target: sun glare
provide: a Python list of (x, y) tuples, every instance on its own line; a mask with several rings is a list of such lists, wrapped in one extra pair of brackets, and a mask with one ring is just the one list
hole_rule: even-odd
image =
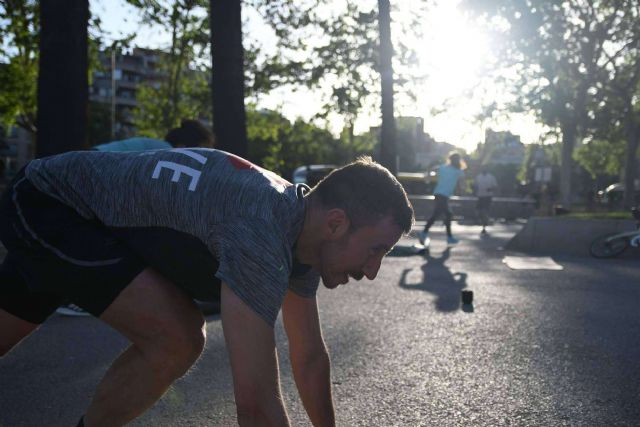
[(465, 90), (478, 83), (481, 67), (489, 52), (488, 45), (484, 34), (467, 21), (462, 13), (452, 3), (446, 2), (434, 10), (426, 24), (430, 27), (424, 29), (426, 38), (420, 45), (419, 53), (422, 70), (427, 75), (432, 87), (439, 92), (440, 97), (455, 97)]
[[(481, 140), (483, 131), (473, 120), (480, 107), (480, 100), (471, 96), (472, 90), (481, 83), (483, 65), (490, 54), (488, 39), (483, 32), (467, 19), (454, 1), (444, 1), (426, 13), (422, 31), (424, 39), (416, 41), (416, 47), (419, 57), (419, 67), (426, 78), (417, 98), (419, 112), (425, 119), (425, 130), (438, 140), (464, 146), (467, 150), (475, 148), (475, 144)], [(436, 110), (440, 114), (432, 114)]]

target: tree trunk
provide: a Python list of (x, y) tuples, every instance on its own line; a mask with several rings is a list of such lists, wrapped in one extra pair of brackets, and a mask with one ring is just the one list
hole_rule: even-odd
[(241, 11), (241, 0), (211, 0), (210, 16), (211, 30), (213, 125), (216, 139), (216, 147), (243, 157), (248, 158), (248, 146), (246, 128), (246, 115), (244, 103), (244, 79)]
[(378, 0), (379, 14), (380, 50), (381, 97), (382, 122), (381, 129), (381, 163), (391, 171), (395, 175), (397, 174), (396, 159), (396, 134), (394, 114), (393, 71), (392, 65), (393, 49), (391, 41), (390, 16), (390, 4), (389, 0)]
[(635, 194), (635, 182), (637, 167), (637, 153), (640, 140), (640, 127), (636, 122), (633, 111), (632, 109), (628, 111), (626, 116), (625, 131), (627, 139), (625, 163), (624, 168), (624, 188), (623, 205), (626, 210), (636, 205)]
[(565, 209), (570, 209), (572, 200), (572, 187), (571, 182), (573, 167), (573, 153), (577, 132), (577, 124), (573, 121), (571, 121), (562, 125), (562, 149), (561, 156), (560, 179), (560, 183), (561, 203)]
[(38, 105), (37, 118), (37, 137), (36, 156), (41, 157), (72, 150), (82, 149), (86, 147), (88, 96), (88, 35), (87, 30), (89, 14), (88, 0), (39, 1), (41, 19), (39, 68), (37, 98)]
[(348, 157), (347, 162), (351, 162), (355, 160), (355, 134), (354, 123), (355, 119), (350, 119), (348, 125)]

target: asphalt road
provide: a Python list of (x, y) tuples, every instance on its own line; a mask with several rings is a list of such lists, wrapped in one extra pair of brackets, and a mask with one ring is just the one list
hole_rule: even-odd
[[(557, 256), (553, 259), (564, 267), (563, 271), (511, 270), (501, 261), (505, 253), (501, 248), (518, 229), (519, 224), (494, 225), (489, 238), (480, 239), (478, 227), (453, 224), (461, 243), (447, 251), (438, 225), (429, 255), (388, 256), (376, 281), (351, 284), (334, 291), (322, 289), (319, 294), (325, 338), (330, 349), (338, 425), (347, 426), (638, 426), (640, 420), (640, 258), (605, 260)], [(0, 426), (74, 426), (110, 361), (127, 345), (126, 340), (95, 319), (55, 316), (12, 353), (0, 360)], [(235, 412), (229, 367), (219, 317), (208, 317), (206, 350), (189, 374), (177, 382), (158, 404), (131, 426), (235, 426)], [(277, 328), (284, 395), (293, 426), (309, 426), (290, 374), (283, 330), (279, 322)], [(475, 295), (473, 309), (460, 305), (460, 290), (471, 289)], [(415, 239), (404, 239), (401, 244), (410, 245)]]

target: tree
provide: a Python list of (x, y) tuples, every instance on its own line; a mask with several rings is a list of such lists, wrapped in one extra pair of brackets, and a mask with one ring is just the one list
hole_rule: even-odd
[(575, 154), (576, 161), (596, 180), (604, 176), (618, 176), (623, 167), (625, 150), (623, 141), (618, 139), (614, 141), (607, 141), (599, 139), (594, 139), (577, 147)]
[(179, 125), (182, 119), (189, 118), (206, 118), (210, 120), (212, 115), (209, 79), (210, 73), (208, 69), (189, 69), (185, 63), (179, 79), (171, 78), (171, 70), (174, 66), (171, 55), (161, 55), (157, 70), (161, 78), (156, 82), (150, 82), (139, 85), (136, 94), (137, 107), (133, 110), (134, 124), (138, 134), (162, 139), (169, 130)]
[(40, 1), (40, 49), (37, 97), (38, 101), (37, 120), (38, 137), (36, 149), (36, 155), (40, 157), (71, 150), (85, 148), (86, 142), (88, 87), (88, 31), (89, 9), (88, 0), (63, 0), (55, 2)]
[[(0, 89), (0, 122), (7, 130), (11, 125), (16, 125), (28, 131), (35, 142), (37, 130), (36, 124), (37, 104), (37, 88), (39, 57), (40, 23), (40, 8), (36, 0), (0, 0)], [(97, 17), (91, 17), (89, 21), (89, 27), (95, 31), (89, 34), (88, 68), (87, 73), (90, 82), (92, 73), (98, 66), (97, 60), (101, 34), (100, 21)]]
[[(344, 116), (349, 130), (349, 145), (355, 147), (353, 128), (356, 117), (362, 109), (366, 98), (371, 94), (377, 95), (375, 72), (380, 71), (380, 56), (377, 27), (377, 14), (375, 10), (361, 12), (354, 2), (347, 2), (347, 14), (338, 15), (337, 19), (319, 18), (316, 9), (326, 2), (315, 1), (305, 2), (250, 0), (243, 5), (255, 8), (272, 26), (278, 39), (279, 51), (262, 61), (257, 59), (263, 54), (249, 42), (247, 51), (242, 47), (241, 2), (211, 2), (210, 16), (212, 33), (212, 80), (214, 128), (220, 147), (239, 154), (252, 156), (251, 151), (243, 148), (245, 122), (244, 93), (262, 93), (283, 85), (305, 85), (318, 88), (337, 76), (329, 101), (319, 115), (325, 117), (333, 111)], [(320, 44), (308, 43), (309, 38), (292, 37), (297, 31), (310, 27), (323, 30), (326, 35)], [(148, 0), (129, 0), (147, 7), (153, 15), (159, 11), (152, 7), (160, 2)], [(394, 154), (390, 167), (395, 168)], [(306, 56), (304, 61), (300, 60), (301, 53)]]
[[(251, 2), (275, 31), (282, 54), (276, 58), (274, 67), (267, 63), (263, 69), (289, 70), (289, 73), (280, 73), (277, 78), (262, 77), (265, 73), (259, 73), (260, 81), (270, 81), (274, 85), (278, 84), (301, 85), (325, 94), (324, 103), (316, 117), (324, 119), (335, 113), (343, 118), (346, 137), (345, 141), (350, 147), (355, 145), (354, 123), (363, 111), (382, 111), (382, 69), (390, 79), (384, 81), (385, 93), (385, 139), (389, 137), (388, 132), (394, 130), (389, 125), (389, 112), (392, 112), (393, 81), (415, 80), (410, 67), (416, 55), (396, 36), (393, 42), (398, 48), (395, 54), (391, 48), (390, 6), (388, 1), (381, 2), (382, 9), (376, 7), (380, 2), (361, 2), (349, 1), (338, 3), (325, 1), (288, 3), (276, 6), (273, 2), (255, 0)], [(388, 166), (395, 170), (395, 147), (394, 153), (384, 152), (390, 158)], [(408, 25), (414, 33), (420, 33), (417, 18)], [(403, 67), (403, 76), (394, 75), (392, 64)], [(408, 85), (400, 85), (400, 91), (412, 98)], [(383, 66), (384, 53), (389, 55), (385, 62)], [(381, 39), (381, 30), (388, 39)]]
[[(355, 141), (355, 122), (367, 103), (380, 98), (378, 88), (375, 83), (380, 79), (377, 73), (379, 61), (377, 15), (375, 9), (365, 12), (359, 10), (360, 6), (353, 2), (346, 2), (346, 12), (340, 14), (340, 18), (317, 22), (324, 34), (331, 34), (327, 42), (319, 45), (313, 49), (311, 57), (316, 59), (305, 82), (308, 88), (318, 87), (327, 76), (341, 76), (331, 84), (328, 97), (317, 116), (325, 119), (334, 112), (344, 118), (347, 145), (353, 149)], [(354, 152), (348, 158), (353, 158)]]
[(244, 79), (242, 35), (241, 6), (241, 0), (225, 1), (211, 0), (210, 5), (211, 33), (211, 52), (213, 73), (212, 80), (212, 99), (214, 122), (214, 130), (217, 146), (222, 149), (244, 157), (248, 157), (248, 151), (244, 97), (245, 84)]
[(620, 23), (615, 26), (615, 44), (606, 52), (608, 59), (603, 68), (607, 78), (600, 92), (596, 112), (595, 120), (599, 134), (615, 142), (625, 138), (626, 142), (624, 160), (624, 188), (623, 207), (629, 208), (635, 205), (635, 182), (638, 165), (638, 148), (640, 143), (640, 11), (637, 7), (637, 2), (631, 1), (621, 1), (618, 5)]
[(140, 85), (136, 94), (138, 106), (134, 111), (134, 124), (138, 133), (153, 137), (163, 138), (168, 130), (178, 125), (183, 118), (211, 118), (209, 87), (210, 68), (201, 60), (206, 54), (209, 42), (208, 0), (174, 0), (170, 1), (144, 0), (126, 0), (132, 5), (138, 8), (142, 13), (142, 23), (161, 26), (171, 35), (171, 43), (166, 49), (158, 52), (157, 81)]
[(111, 133), (111, 111), (109, 104), (98, 102), (90, 101), (88, 105), (88, 112), (87, 143), (89, 147), (108, 142), (112, 140)]
[(36, 96), (39, 50), (39, 41), (40, 15), (38, 4), (35, 0), (0, 0), (0, 89), (0, 122), (6, 129), (15, 124), (25, 129), (35, 136), (36, 130)]
[(498, 31), (501, 44), (497, 53), (499, 66), (509, 68), (519, 75), (510, 87), (514, 100), (511, 104), (512, 109), (518, 111), (533, 111), (542, 123), (560, 131), (562, 140), (561, 195), (563, 204), (568, 207), (571, 203), (571, 176), (573, 160), (573, 151), (577, 140), (584, 136), (589, 114), (590, 100), (597, 91), (603, 77), (602, 66), (608, 60), (606, 47), (614, 42), (614, 28), (621, 23), (624, 16), (620, 9), (622, 3), (631, 8), (631, 2), (622, 2), (615, 0), (593, 0), (577, 1), (533, 0), (518, 2), (507, 0), (489, 0), (475, 1), (465, 0), (464, 4), (473, 12), (485, 18), (485, 22)]
[(284, 177), (290, 177), (295, 167), (310, 164), (341, 164), (346, 157), (345, 146), (333, 137), (329, 131), (297, 119), (293, 124), (278, 112), (265, 110), (257, 111), (253, 106), (247, 109), (247, 126), (249, 153), (250, 157), (260, 164)]
[(397, 174), (396, 159), (395, 133), (396, 133), (394, 116), (393, 71), (392, 63), (393, 51), (391, 40), (391, 28), (390, 5), (389, 0), (378, 0), (380, 37), (380, 63), (381, 85), (381, 111), (382, 115), (381, 136), (381, 161), (394, 175)]

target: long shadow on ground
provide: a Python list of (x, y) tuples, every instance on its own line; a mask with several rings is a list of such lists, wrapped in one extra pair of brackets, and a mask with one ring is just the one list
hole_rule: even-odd
[(460, 291), (466, 287), (467, 273), (461, 272), (452, 273), (445, 264), (450, 255), (450, 248), (446, 248), (439, 257), (432, 256), (429, 251), (424, 251), (424, 256), (426, 263), (421, 266), (422, 274), (422, 281), (413, 283), (407, 282), (408, 276), (412, 269), (405, 269), (402, 273), (399, 285), (401, 288), (411, 290), (419, 290), (432, 293), (436, 296), (435, 306), (438, 311), (448, 312), (457, 310), (460, 306)]

